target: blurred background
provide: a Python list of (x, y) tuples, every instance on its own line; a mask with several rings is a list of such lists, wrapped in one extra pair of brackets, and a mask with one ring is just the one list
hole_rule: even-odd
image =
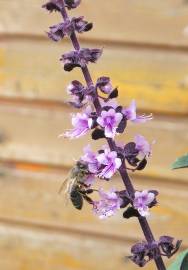
[[(79, 70), (75, 70), (69, 74), (64, 72), (58, 60), (62, 54), (72, 48), (68, 39), (56, 44), (48, 40), (45, 33), (50, 25), (58, 23), (61, 19), (59, 14), (49, 14), (41, 8), (43, 0), (0, 0), (0, 269), (5, 270), (115, 270), (133, 270), (138, 268), (125, 258), (130, 252), (131, 245), (143, 237), (137, 221), (133, 219), (126, 221), (121, 218), (122, 212), (107, 221), (101, 221), (92, 214), (90, 207), (86, 206), (80, 213), (70, 205), (66, 205), (63, 195), (58, 194), (59, 187), (76, 159), (81, 155), (83, 146), (91, 139), (87, 137), (71, 142), (65, 139), (58, 139), (58, 135), (71, 127), (70, 116), (72, 109), (67, 106), (66, 86), (73, 79), (84, 81)], [(188, 176), (186, 170), (171, 171), (170, 166), (173, 161), (188, 151), (188, 37), (185, 29), (188, 24), (188, 0), (118, 0), (114, 1), (100, 0), (82, 0), (82, 5), (70, 14), (84, 15), (86, 20), (94, 22), (94, 31), (78, 36), (83, 47), (104, 47), (103, 55), (97, 64), (89, 65), (94, 80), (103, 75), (112, 77), (114, 86), (119, 86), (120, 94), (119, 101), (124, 105), (128, 105), (132, 99), (136, 99), (140, 112), (154, 113), (154, 120), (142, 125), (131, 125), (121, 139), (125, 142), (131, 139), (137, 133), (144, 135), (150, 142), (156, 140), (148, 167), (144, 171), (134, 175), (133, 181), (137, 189), (160, 189), (159, 205), (153, 210), (149, 220), (156, 237), (167, 234), (183, 240), (182, 250), (188, 246), (188, 215), (187, 211), (188, 185)], [(123, 187), (118, 175), (110, 184), (115, 186)], [(150, 270), (156, 269), (151, 262), (145, 269)], [(100, 141), (93, 147), (96, 148), (104, 142)], [(105, 189), (110, 186), (105, 182)]]

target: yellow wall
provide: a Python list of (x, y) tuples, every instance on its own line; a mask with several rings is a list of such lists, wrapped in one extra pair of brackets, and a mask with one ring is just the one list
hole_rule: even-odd
[[(48, 40), (45, 33), (49, 25), (57, 23), (60, 18), (57, 14), (49, 14), (40, 8), (43, 0), (16, 0), (12, 1), (0, 0), (0, 166), (0, 270), (71, 270), (75, 269), (90, 270), (133, 270), (137, 267), (123, 257), (129, 255), (131, 244), (143, 237), (136, 220), (122, 220), (121, 213), (106, 221), (101, 221), (92, 215), (90, 207), (86, 206), (83, 211), (78, 212), (69, 205), (65, 205), (63, 196), (58, 195), (58, 189), (75, 159), (79, 157), (86, 139), (89, 143), (89, 137), (70, 142), (64, 139), (57, 139), (58, 135), (70, 127), (70, 110), (65, 103), (67, 97), (65, 93), (66, 85), (73, 79), (84, 80), (78, 70), (66, 75), (58, 61), (60, 55), (72, 47), (67, 39), (57, 44)], [(150, 141), (156, 140), (153, 150), (153, 154), (148, 166), (144, 171), (132, 176), (136, 189), (160, 189), (159, 204), (152, 212), (150, 222), (156, 237), (166, 233), (184, 240), (183, 248), (188, 246), (188, 215), (186, 209), (188, 193), (188, 179), (186, 170), (171, 172), (170, 165), (177, 157), (187, 152), (188, 146), (188, 38), (183, 33), (183, 29), (188, 23), (188, 5), (179, 0), (159, 0), (155, 1), (139, 0), (94, 1), (82, 0), (83, 4), (72, 14), (85, 15), (86, 19), (95, 23), (92, 32), (78, 36), (83, 47), (104, 47), (103, 55), (97, 64), (89, 66), (94, 79), (101, 75), (111, 76), (114, 86), (119, 86), (120, 93), (119, 102), (127, 106), (132, 99), (136, 99), (140, 112), (154, 113), (154, 121), (141, 125), (130, 125), (128, 131), (121, 139), (127, 141), (138, 133), (143, 134)], [(114, 182), (119, 187), (123, 186), (117, 176)], [(155, 269), (152, 262), (145, 270)], [(99, 146), (101, 142), (96, 142), (94, 147)]]

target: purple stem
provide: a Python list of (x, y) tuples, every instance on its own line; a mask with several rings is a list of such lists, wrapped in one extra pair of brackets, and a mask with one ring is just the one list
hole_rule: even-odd
[[(122, 164), (121, 168), (120, 166), (119, 172), (121, 176), (125, 186), (130, 196), (133, 196), (135, 190), (133, 186), (127, 171), (125, 164)], [(145, 217), (140, 216), (138, 219), (143, 232), (146, 239), (148, 243), (151, 243), (155, 241), (155, 240), (149, 225)], [(88, 87), (93, 86), (94, 86), (90, 73), (87, 66), (86, 66), (82, 68), (82, 70), (83, 74)], [(75, 50), (79, 50), (80, 49), (80, 45), (76, 36), (75, 32), (73, 32), (70, 37), (73, 46)], [(160, 256), (154, 260), (158, 270), (166, 270), (166, 268), (163, 261), (161, 256)], [(98, 98), (97, 93), (95, 93), (94, 104), (96, 110), (99, 114), (101, 111), (101, 106)], [(107, 141), (109, 146), (112, 151), (115, 151), (117, 147), (114, 140), (108, 137)], [(64, 20), (68, 19), (68, 17), (65, 6), (64, 1), (65, 0), (62, 0), (63, 4), (63, 8), (61, 11), (62, 16)]]

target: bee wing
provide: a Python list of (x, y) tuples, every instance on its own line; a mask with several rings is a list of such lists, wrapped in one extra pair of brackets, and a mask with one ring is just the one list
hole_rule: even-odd
[(58, 194), (61, 194), (62, 192), (62, 190), (65, 196), (64, 205), (66, 206), (68, 205), (69, 197), (70, 197), (68, 192), (69, 186), (69, 182), (71, 179), (67, 177), (62, 183), (58, 192)]
[(70, 195), (73, 189), (76, 182), (77, 182), (76, 178), (66, 178), (63, 182), (61, 186), (60, 185), (59, 194), (60, 194), (63, 190), (66, 198), (66, 202), (70, 199)]
[(69, 178), (66, 178), (62, 183), (59, 189), (58, 194), (62, 194), (60, 193), (67, 188)]

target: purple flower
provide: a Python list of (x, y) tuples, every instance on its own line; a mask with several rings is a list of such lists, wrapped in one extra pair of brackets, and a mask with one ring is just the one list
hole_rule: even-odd
[(108, 77), (101, 77), (97, 80), (97, 84), (96, 85), (103, 93), (108, 94), (109, 94), (114, 90), (110, 81), (110, 78)]
[(138, 210), (139, 214), (144, 217), (149, 215), (149, 205), (153, 202), (155, 198), (155, 194), (146, 190), (145, 190), (141, 192), (137, 191), (135, 193), (135, 197), (133, 203), (134, 208)]
[(72, 51), (68, 53), (61, 55), (63, 56), (59, 59), (64, 63), (64, 70), (67, 71), (71, 71), (72, 69), (76, 67), (80, 67), (82, 68), (86, 66), (89, 62), (95, 63), (101, 55), (102, 54), (102, 50), (100, 49), (92, 49), (84, 48), (77, 51)]
[(51, 0), (49, 1), (41, 7), (44, 8), (51, 12), (56, 11), (61, 11), (63, 7), (63, 3), (62, 0)]
[(144, 123), (149, 120), (152, 120), (152, 115), (146, 115), (142, 114), (144, 115), (137, 116), (136, 111), (136, 104), (135, 100), (133, 100), (130, 105), (130, 106), (124, 109), (123, 112), (126, 118), (131, 121), (135, 123)]
[(99, 191), (99, 195), (101, 199), (102, 200), (96, 201), (93, 204), (93, 211), (100, 219), (104, 219), (114, 215), (120, 208), (123, 201), (122, 200), (117, 194), (115, 189), (112, 189), (108, 192), (104, 192), (101, 188)]
[(65, 5), (68, 9), (72, 9), (76, 8), (80, 5), (81, 1), (82, 0), (63, 0), (65, 1)]
[(90, 115), (92, 111), (92, 110), (90, 106), (88, 106), (85, 111), (85, 112), (81, 114), (82, 113), (78, 113), (74, 115), (73, 114), (72, 120), (72, 124), (74, 128), (72, 130), (68, 131), (63, 135), (66, 137), (68, 137), (72, 139), (74, 138), (78, 138), (86, 134), (89, 129), (91, 129), (91, 128), (93, 121), (91, 117), (90, 119)]
[(151, 146), (146, 140), (143, 136), (139, 135), (136, 135), (134, 140), (136, 145), (135, 148), (135, 149), (139, 151), (140, 154), (144, 157), (149, 157), (149, 156), (151, 153)]
[(116, 172), (120, 167), (122, 163), (121, 159), (117, 157), (117, 152), (113, 151), (112, 152), (108, 149), (105, 149), (103, 153), (99, 154), (97, 157), (97, 159), (100, 165), (102, 165), (102, 169), (100, 173), (97, 175), (101, 178), (110, 179)]
[(89, 172), (94, 174), (98, 173), (99, 165), (96, 154), (95, 153), (91, 151), (91, 147), (89, 145), (84, 148), (84, 155), (81, 159), (87, 164)]
[(86, 177), (84, 180), (84, 184), (88, 186), (92, 186), (94, 184), (96, 179), (95, 180), (95, 175), (94, 174), (90, 174), (87, 176)]
[(121, 113), (117, 112), (112, 108), (111, 109), (107, 111), (103, 110), (101, 113), (101, 116), (97, 118), (97, 122), (100, 126), (104, 128), (105, 132), (105, 136), (108, 138), (114, 138), (116, 133), (116, 131), (123, 117), (123, 115)]

